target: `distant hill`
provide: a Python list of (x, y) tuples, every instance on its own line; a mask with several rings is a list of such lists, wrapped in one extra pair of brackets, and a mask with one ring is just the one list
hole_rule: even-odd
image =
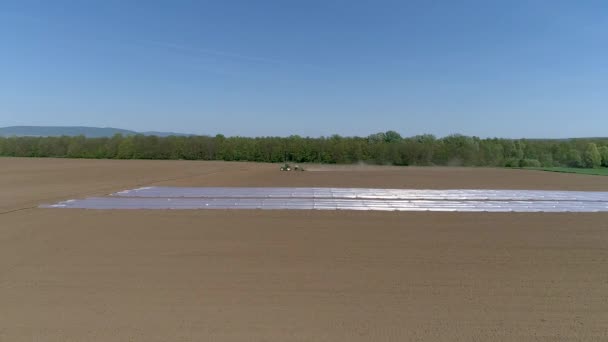
[(145, 135), (154, 135), (164, 137), (173, 135), (178, 136), (188, 136), (189, 134), (166, 132), (138, 132), (129, 130), (114, 128), (87, 127), (83, 126), (12, 126), (0, 128), (0, 136), (6, 137), (13, 136), (34, 136), (38, 137), (57, 136), (76, 136), (83, 135), (90, 138), (103, 137), (111, 137), (116, 134), (121, 134), (125, 136), (140, 134)]
[(193, 134), (178, 133), (172, 132), (167, 132), (151, 131), (147, 131), (145, 132), (140, 132), (136, 133), (139, 134), (151, 136), (165, 137), (172, 136), (192, 136)]

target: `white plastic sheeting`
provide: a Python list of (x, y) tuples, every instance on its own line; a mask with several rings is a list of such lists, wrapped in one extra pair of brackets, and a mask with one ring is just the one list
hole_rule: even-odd
[(112, 196), (129, 197), (175, 198), (310, 198), (371, 199), (420, 200), (502, 200), (509, 201), (513, 200), (530, 201), (597, 201), (608, 202), (608, 192), (576, 191), (513, 190), (473, 190), (467, 189), (457, 190), (428, 190), (394, 189), (348, 188), (295, 188), (223, 187), (145, 187), (142, 188), (117, 192)]
[(158, 198), (95, 197), (79, 200), (71, 200), (48, 206), (52, 208), (112, 209), (281, 209), (356, 210), (409, 211), (440, 211), (493, 212), (593, 212), (608, 211), (608, 202), (552, 201), (480, 201), (426, 200), (336, 199), (286, 198), (276, 199), (238, 198), (221, 198), (217, 199), (205, 198)]
[(269, 209), (348, 210), (415, 211), (491, 212), (608, 212), (608, 192), (554, 191), (520, 190), (421, 190), (387, 189), (335, 188), (190, 188), (168, 187), (147, 187), (119, 192), (109, 197), (95, 197), (84, 199), (66, 201), (44, 207), (51, 208), (115, 209)]

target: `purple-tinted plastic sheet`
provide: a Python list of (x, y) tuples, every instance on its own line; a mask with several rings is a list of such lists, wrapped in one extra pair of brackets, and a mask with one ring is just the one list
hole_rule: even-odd
[(543, 201), (597, 201), (608, 202), (608, 192), (582, 191), (515, 190), (485, 190), (459, 189), (441, 190), (397, 189), (347, 188), (296, 188), (224, 187), (146, 187), (123, 191), (112, 194), (113, 196), (128, 197), (175, 198), (330, 198), (353, 199), (381, 199), (416, 200), (520, 200)]
[(497, 212), (608, 212), (608, 192), (556, 191), (522, 190), (418, 190), (396, 189), (332, 188), (216, 188), (147, 187), (119, 192), (109, 197), (96, 197), (66, 201), (43, 207), (52, 208), (110, 209), (257, 209), (350, 210), (413, 211)]

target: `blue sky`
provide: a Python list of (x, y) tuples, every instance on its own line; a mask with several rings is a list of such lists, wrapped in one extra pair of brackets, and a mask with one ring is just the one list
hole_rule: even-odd
[(456, 133), (486, 137), (556, 137), (608, 136), (608, 1), (338, 1), (334, 0), (218, 1), (0, 1), (0, 6), (0, 125), (82, 125), (118, 127), (142, 131), (155, 130), (228, 135), (367, 135), (376, 131), (396, 130), (406, 136), (427, 133), (441, 136)]

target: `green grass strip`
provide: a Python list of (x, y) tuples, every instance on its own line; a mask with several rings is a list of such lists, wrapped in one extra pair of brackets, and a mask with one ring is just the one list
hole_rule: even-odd
[(527, 167), (522, 169), (535, 170), (554, 172), (571, 173), (590, 175), (608, 176), (608, 168), (581, 168), (559, 167), (542, 167), (538, 168), (534, 167)]

